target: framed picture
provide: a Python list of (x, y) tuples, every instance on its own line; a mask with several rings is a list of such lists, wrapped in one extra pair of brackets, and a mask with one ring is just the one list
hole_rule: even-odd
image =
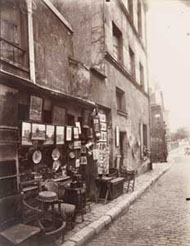
[(80, 140), (78, 141), (74, 141), (74, 149), (81, 149), (81, 141)]
[(64, 137), (65, 133), (64, 135), (65, 131), (64, 133), (65, 129), (65, 127), (63, 126), (56, 126), (56, 143), (57, 145), (62, 144), (64, 144)]
[(46, 125), (46, 139), (44, 143), (46, 145), (50, 145), (54, 144), (55, 129), (55, 126), (53, 125)]
[(31, 136), (31, 123), (23, 122), (22, 123), (22, 129), (21, 140), (21, 144), (24, 145), (32, 145)]
[(87, 165), (87, 157), (85, 156), (81, 156), (80, 159), (80, 164), (83, 165)]
[(83, 145), (81, 147), (81, 154), (87, 153), (86, 152), (86, 147), (87, 146)]
[(37, 121), (41, 121), (42, 117), (42, 111), (43, 103), (43, 99), (39, 97), (35, 96), (31, 96), (30, 101), (30, 108), (29, 119), (32, 120)]
[(80, 122), (75, 122), (75, 125), (78, 129), (79, 134), (83, 133), (81, 131), (81, 126)]
[(101, 131), (106, 131), (107, 129), (107, 124), (103, 122), (100, 122), (100, 127)]
[(73, 130), (73, 138), (75, 139), (79, 139), (79, 128), (78, 127), (74, 127)]
[(101, 113), (97, 114), (99, 115), (100, 122), (106, 122), (106, 115)]
[(107, 132), (105, 132), (101, 131), (101, 134), (100, 141), (106, 142), (107, 140)]
[(71, 126), (67, 126), (66, 129), (66, 141), (71, 141), (72, 139), (72, 127)]
[(31, 139), (34, 140), (45, 140), (46, 132), (46, 126), (44, 124), (40, 124), (32, 123), (32, 135)]
[(80, 159), (76, 159), (75, 167), (77, 168), (80, 167)]

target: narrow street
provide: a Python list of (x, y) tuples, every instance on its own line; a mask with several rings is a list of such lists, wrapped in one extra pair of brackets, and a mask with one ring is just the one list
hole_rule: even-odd
[(89, 243), (88, 246), (114, 245), (125, 246), (123, 245), (138, 246), (179, 246), (177, 245), (186, 246), (190, 246), (190, 202), (186, 202), (186, 197), (190, 197), (190, 156), (184, 156), (184, 148), (181, 148), (171, 154), (170, 160), (174, 162), (172, 168), (165, 174), (137, 201), (132, 205), (128, 211), (127, 211), (107, 229)]

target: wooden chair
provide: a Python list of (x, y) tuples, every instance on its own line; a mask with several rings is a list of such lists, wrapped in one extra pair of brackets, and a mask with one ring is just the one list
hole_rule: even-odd
[(59, 186), (59, 184), (54, 181), (50, 179), (44, 182), (44, 187), (46, 190), (55, 192), (58, 196), (58, 205), (55, 209), (58, 214), (60, 210), (61, 212), (62, 218), (67, 221), (66, 222), (67, 228), (73, 228), (75, 224), (76, 212), (76, 206), (72, 204), (64, 202), (64, 198), (65, 190), (64, 186)]
[(26, 207), (31, 210), (32, 210), (34, 215), (35, 215), (36, 220), (36, 224), (38, 224), (38, 220), (40, 217), (41, 211), (28, 205), (23, 199), (23, 194), (15, 194), (17, 195), (13, 195), (0, 199), (0, 245), (7, 245), (5, 246), (12, 245), (20, 245), (24, 243), (28, 242), (28, 240), (40, 233), (41, 229), (39, 226), (30, 225), (28, 220), (28, 223), (23, 223), (24, 220), (23, 215), (23, 209)]
[(120, 172), (120, 176), (125, 178), (125, 182), (127, 183), (126, 193), (127, 192), (128, 194), (129, 190), (134, 191), (135, 183), (135, 179), (136, 171), (134, 170), (121, 170)]

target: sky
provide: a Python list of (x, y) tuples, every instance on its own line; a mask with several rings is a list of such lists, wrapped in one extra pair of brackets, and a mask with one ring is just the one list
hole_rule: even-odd
[(170, 124), (170, 129), (174, 132), (177, 128), (184, 127), (190, 127), (190, 5), (189, 7), (182, 3), (182, 1), (174, 0), (149, 0), (149, 8), (147, 16), (148, 53), (149, 61), (149, 83), (158, 83), (163, 91), (165, 106), (170, 112), (169, 116)]

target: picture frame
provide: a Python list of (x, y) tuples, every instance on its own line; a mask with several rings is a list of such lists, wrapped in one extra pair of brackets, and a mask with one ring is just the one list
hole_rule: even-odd
[(74, 142), (74, 149), (81, 149), (81, 141), (79, 140), (75, 141)]
[(42, 119), (42, 113), (43, 103), (43, 99), (40, 97), (35, 96), (31, 96), (30, 99), (30, 105), (29, 118), (30, 120), (40, 122)]
[(46, 135), (46, 126), (44, 124), (32, 123), (32, 130), (31, 139), (34, 140), (40, 140), (45, 141)]
[(66, 129), (66, 141), (72, 141), (72, 127), (71, 126), (67, 126)]
[(55, 134), (55, 126), (53, 125), (46, 125), (46, 136), (45, 140), (44, 145), (52, 145), (54, 144)]
[(21, 138), (21, 145), (25, 145), (28, 146), (32, 145), (31, 136), (31, 123), (27, 122), (22, 122), (22, 126), (21, 129), (22, 127)]
[(106, 122), (106, 115), (102, 113), (97, 114), (99, 115), (100, 122), (104, 122), (102, 123)]
[(100, 141), (107, 142), (107, 132), (101, 131), (100, 136)]
[(82, 133), (81, 129), (81, 125), (79, 121), (74, 123), (76, 124), (75, 125), (78, 129), (78, 133), (81, 134)]
[(81, 156), (80, 159), (80, 164), (83, 165), (87, 165), (87, 157), (85, 156)]
[(86, 146), (85, 145), (81, 145), (81, 154), (85, 154), (86, 152)]
[(63, 126), (56, 126), (56, 145), (63, 145), (65, 142), (65, 127)]
[(79, 139), (79, 128), (77, 127), (73, 127), (73, 138), (75, 139)]
[(104, 122), (100, 122), (100, 130), (103, 131), (107, 131), (107, 124)]

